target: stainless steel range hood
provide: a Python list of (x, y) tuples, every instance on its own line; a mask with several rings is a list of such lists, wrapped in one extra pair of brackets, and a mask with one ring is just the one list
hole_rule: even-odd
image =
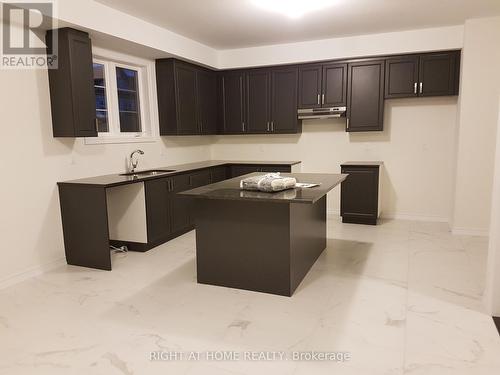
[(301, 109), (298, 110), (298, 120), (307, 119), (314, 119), (335, 118), (344, 117), (346, 112), (346, 107), (332, 107), (328, 108)]

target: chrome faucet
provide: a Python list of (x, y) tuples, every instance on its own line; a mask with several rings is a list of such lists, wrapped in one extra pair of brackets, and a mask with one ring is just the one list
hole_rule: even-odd
[(137, 154), (144, 155), (144, 151), (143, 151), (139, 149), (134, 151), (130, 154), (130, 163), (131, 167), (130, 172), (133, 173), (134, 173), (136, 168), (137, 168), (139, 160), (138, 161), (138, 157), (134, 159), (134, 156)]

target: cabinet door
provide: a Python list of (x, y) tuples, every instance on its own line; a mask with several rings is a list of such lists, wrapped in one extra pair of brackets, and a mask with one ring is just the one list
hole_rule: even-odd
[(191, 225), (191, 221), (192, 199), (177, 195), (177, 193), (191, 189), (189, 182), (189, 174), (184, 174), (182, 175), (177, 175), (172, 177), (173, 192), (171, 196), (171, 207), (170, 214), (172, 226), (172, 232), (174, 233), (186, 230)]
[(155, 243), (160, 242), (169, 236), (172, 232), (172, 228), (170, 218), (170, 198), (171, 194), (169, 190), (170, 183), (170, 179), (153, 179), (145, 182), (146, 216), (147, 214), (147, 229), (148, 243)]
[(210, 175), (210, 170), (206, 169), (208, 170), (204, 170), (192, 173), (189, 175), (189, 179), (191, 188), (195, 188), (210, 184), (211, 174)]
[(433, 96), (456, 95), (458, 92), (458, 72), (459, 56), (458, 52), (448, 52), (446, 53), (435, 53), (423, 55), (420, 58), (419, 81), (419, 96)]
[(267, 69), (261, 69), (257, 70), (251, 70), (246, 73), (246, 121), (247, 127), (246, 131), (250, 133), (265, 133), (270, 131), (270, 77)]
[(350, 174), (341, 186), (341, 215), (345, 222), (350, 222), (370, 224), (375, 224), (378, 216), (378, 191), (379, 169), (375, 167), (342, 167), (342, 173)]
[(271, 73), (271, 131), (277, 133), (296, 133), (301, 131), (297, 117), (297, 102), (298, 80), (298, 70), (295, 66), (288, 68), (273, 69)]
[[(96, 120), (96, 107), (95, 94), (93, 84), (93, 66), (91, 41), (85, 34), (68, 32), (68, 37), (71, 74), (70, 78), (72, 91), (71, 93), (73, 103), (74, 129), (75, 137), (93, 137), (97, 136)], [(69, 93), (60, 93), (66, 95)]]
[(322, 70), (322, 65), (306, 65), (299, 67), (299, 95), (298, 108), (316, 108), (321, 107), (320, 101), (321, 99)]
[(200, 129), (202, 134), (216, 134), (217, 126), (217, 77), (215, 72), (211, 72), (204, 70), (199, 70), (197, 73), (198, 97), (199, 120)]
[(256, 165), (233, 165), (230, 167), (231, 173), (231, 178), (232, 178), (236, 177), (255, 172), (259, 172), (261, 171), (261, 167)]
[(346, 106), (347, 90), (347, 64), (328, 64), (323, 66), (322, 79), (322, 95), (321, 102), (323, 107), (329, 107)]
[(224, 133), (243, 133), (245, 130), (244, 117), (244, 73), (240, 71), (233, 71), (231, 72), (224, 72), (222, 79), (223, 91), (222, 95), (223, 103), (224, 125)]
[(406, 56), (408, 57), (392, 58), (386, 59), (385, 88), (385, 98), (397, 98), (414, 97), (418, 96), (418, 72), (419, 60), (418, 56)]
[(224, 166), (220, 166), (222, 167), (216, 167), (211, 169), (211, 175), (210, 182), (213, 183), (214, 183), (226, 180), (227, 178), (227, 168)]
[(353, 63), (349, 64), (349, 79), (347, 109), (347, 131), (351, 132), (368, 131), (379, 131), (383, 130), (384, 94), (384, 61), (378, 60), (376, 61), (368, 61)]
[(199, 128), (197, 114), (197, 94), (196, 73), (196, 69), (192, 66), (180, 63), (176, 63), (175, 69), (176, 77), (176, 90), (178, 127), (176, 132), (179, 134), (199, 134)]

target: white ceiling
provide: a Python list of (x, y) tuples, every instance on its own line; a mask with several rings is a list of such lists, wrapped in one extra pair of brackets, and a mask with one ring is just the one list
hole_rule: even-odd
[[(313, 11), (299, 18), (295, 19), (257, 7), (251, 0), (95, 0), (111, 7), (160, 26), (164, 28), (217, 49), (226, 49), (330, 38), (351, 35), (357, 35), (431, 27), (463, 24), (465, 19), (500, 15), (500, 0), (334, 0), (334, 4), (326, 9)], [(302, 0), (306, 3), (313, 0)]]

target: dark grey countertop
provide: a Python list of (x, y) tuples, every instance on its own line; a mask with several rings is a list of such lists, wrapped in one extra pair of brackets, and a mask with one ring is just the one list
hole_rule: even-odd
[[(334, 188), (347, 178), (348, 174), (329, 174), (307, 173), (280, 173), (284, 176), (296, 177), (297, 182), (310, 183), (319, 183), (320, 186), (309, 188), (296, 188), (274, 193), (247, 191), (241, 190), (239, 186), (242, 176), (238, 177), (186, 191), (177, 194), (194, 198), (229, 200), (236, 200), (263, 201), (281, 203), (305, 203), (312, 204), (316, 202)], [(264, 174), (256, 172), (244, 176), (246, 177), (255, 176)]]
[(58, 182), (58, 184), (79, 184), (98, 187), (111, 187), (129, 184), (153, 179), (162, 178), (179, 174), (213, 167), (230, 165), (235, 164), (260, 165), (293, 165), (300, 164), (300, 161), (245, 161), (212, 160), (206, 161), (161, 167), (149, 168), (147, 170), (172, 170), (172, 172), (149, 176), (126, 176), (119, 174), (113, 174), (84, 178), (62, 182)]

